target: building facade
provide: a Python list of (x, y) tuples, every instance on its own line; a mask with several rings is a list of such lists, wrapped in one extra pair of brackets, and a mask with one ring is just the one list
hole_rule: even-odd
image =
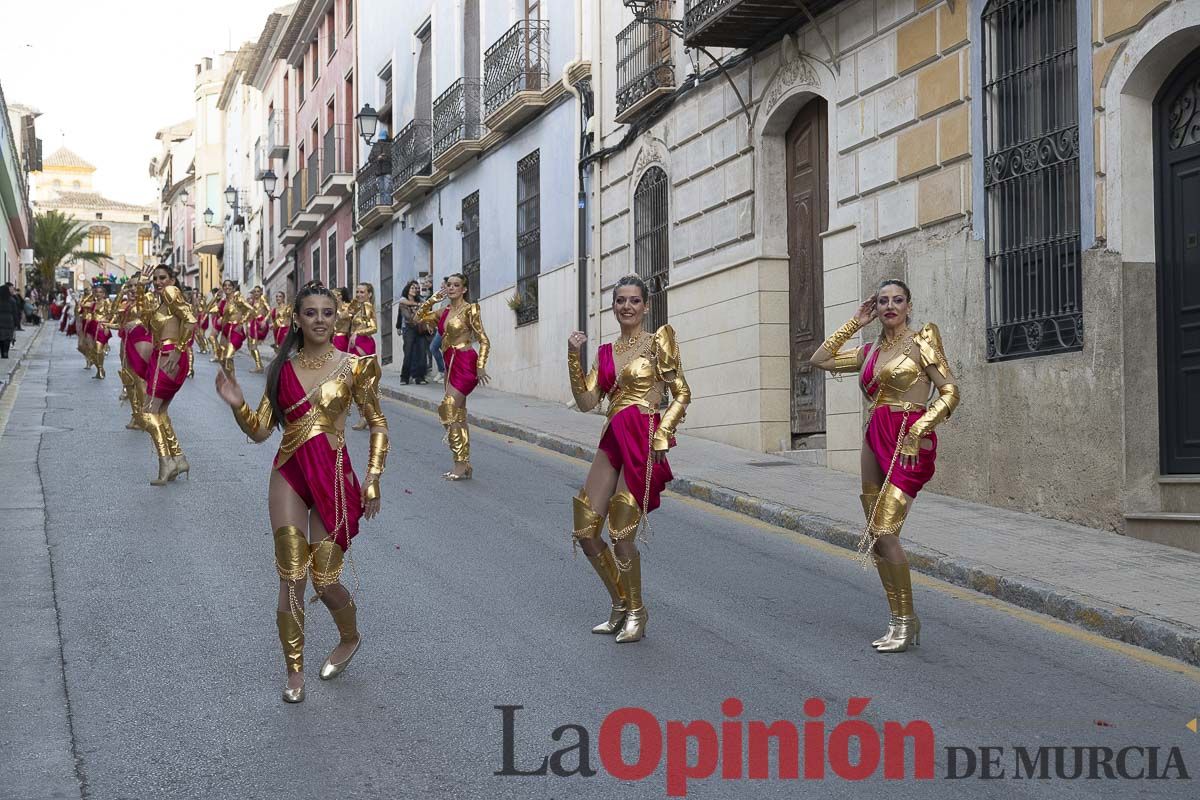
[(393, 303), (407, 281), (429, 275), (436, 286), (448, 273), (465, 273), (473, 300), (479, 301), (493, 349), (488, 370), (497, 389), (569, 400), (563, 356), (567, 335), (580, 325), (580, 261), (586, 241), (578, 227), (589, 198), (579, 195), (579, 162), (582, 144), (581, 88), (589, 82), (591, 40), (587, 5), (581, 3), (442, 1), (405, 4), (401, 10), (382, 0), (360, 0), (359, 66), (361, 99), (379, 111), (379, 142), (358, 144), (360, 169), (357, 184), (357, 233), (363, 277), (379, 287), (383, 359), (399, 368), (402, 356)]
[(226, 118), (218, 103), (227, 76), (237, 55), (236, 51), (228, 51), (213, 57), (205, 57), (196, 65), (193, 90), (195, 102), (194, 131), (194, 182), (190, 195), (194, 202), (193, 214), (196, 221), (192, 262), (188, 266), (184, 282), (206, 293), (214, 286), (219, 286), (223, 278), (222, 259), (225, 253), (224, 221), (228, 211), (224, 195), (227, 184), (225, 143)]
[(667, 24), (636, 20), (625, 6), (595, 0), (599, 147), (610, 154), (597, 164), (601, 212), (592, 247), (600, 256), (591, 276), (592, 333), (612, 337), (605, 294), (619, 275), (634, 271), (651, 281), (659, 316), (677, 328), (695, 398), (687, 431), (758, 451), (789, 451), (841, 471), (858, 471), (864, 404), (855, 381), (831, 379), (807, 365), (811, 354), (887, 276), (903, 278), (912, 289), (916, 324), (938, 323), (965, 397), (940, 442), (937, 491), (1200, 550), (1200, 386), (1191, 335), (1200, 288), (1191, 249), (1200, 198), (1192, 195), (1186, 169), (1200, 149), (1191, 116), (1200, 61), (1200, 3), (1157, 0), (955, 0), (813, 0), (799, 7), (710, 0), (638, 4)]
[(112, 275), (118, 279), (132, 277), (153, 261), (153, 228), (158, 216), (158, 206), (126, 203), (105, 197), (94, 189), (95, 167), (70, 149), (62, 147), (43, 160), (41, 171), (31, 173), (33, 209), (38, 212), (56, 210), (87, 224), (88, 235), (82, 249), (104, 254), (105, 258), (99, 263), (73, 261), (63, 265), (56, 279), (79, 288), (87, 286), (94, 277)]
[(0, 284), (11, 282), (19, 288), (24, 288), (25, 274), (23, 267), (32, 265), (32, 216), (27, 171), (40, 167), (40, 141), (36, 137), (34, 122), (38, 113), (26, 107), (8, 106), (0, 87)]
[(191, 195), (195, 185), (194, 165), (195, 159), (194, 124), (191, 119), (159, 130), (156, 135), (161, 152), (150, 162), (150, 174), (157, 182), (160, 200), (156, 230), (155, 251), (160, 262), (168, 264), (174, 269), (184, 285), (195, 288), (188, 278), (198, 276), (198, 270), (192, 271), (196, 219)]

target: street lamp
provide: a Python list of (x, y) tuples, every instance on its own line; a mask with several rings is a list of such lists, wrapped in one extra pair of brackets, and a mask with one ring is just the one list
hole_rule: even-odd
[(266, 194), (273, 199), (276, 199), (275, 190), (279, 179), (272, 169), (269, 169), (262, 175), (261, 180)]
[(358, 123), (360, 136), (369, 147), (375, 136), (379, 121), (378, 112), (368, 104), (364, 105), (355, 118)]
[(214, 218), (214, 213), (211, 208), (207, 208), (203, 214), (203, 218), (206, 226), (212, 227), (212, 223)]
[(236, 206), (237, 200), (237, 190), (230, 184), (224, 192), (224, 196), (227, 206)]

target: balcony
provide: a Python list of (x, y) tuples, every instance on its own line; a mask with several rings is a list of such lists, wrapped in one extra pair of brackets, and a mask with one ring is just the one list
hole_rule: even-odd
[(427, 120), (414, 120), (405, 126), (393, 142), (391, 158), (393, 182), (393, 200), (395, 204), (403, 204), (419, 197), (426, 193), (433, 184), (432, 178), (431, 123)]
[(394, 186), (391, 165), (391, 142), (377, 142), (373, 147), (367, 163), (359, 173), (356, 181), (358, 194), (356, 207), (357, 229), (356, 234), (361, 236), (379, 228), (392, 216), (394, 208), (392, 195)]
[(289, 152), (283, 115), (273, 113), (268, 116), (267, 127), (267, 157), (272, 158), (286, 158)]
[(305, 206), (304, 211), (309, 214), (322, 216), (337, 206), (338, 199), (332, 195), (322, 193), (321, 188), (321, 169), (322, 153), (320, 148), (315, 148), (307, 157), (307, 163), (305, 171)]
[(549, 86), (549, 22), (542, 20), (520, 20), (484, 53), (484, 108), (486, 126), (493, 131), (509, 132), (518, 128), (542, 110), (549, 103), (545, 93)]
[(349, 149), (354, 143), (346, 133), (348, 125), (339, 123), (331, 126), (325, 133), (323, 143), (321, 173), (321, 193), (338, 198), (348, 197), (352, 192), (354, 180), (352, 167), (353, 156)]
[(261, 141), (255, 146), (254, 153), (254, 174), (255, 180), (261, 180), (263, 176), (270, 168), (270, 158), (267, 154), (267, 144)]
[(481, 80), (461, 78), (433, 102), (433, 162), (436, 169), (448, 171), (458, 168), (479, 153), (482, 149), (483, 126), (481, 122)]
[[(317, 173), (310, 170), (312, 166), (301, 169), (294, 177), (292, 188), (292, 211), (291, 226), (302, 231), (310, 231), (318, 226), (323, 220), (323, 214), (315, 212), (308, 206), (317, 195), (315, 190)], [(308, 160), (309, 164), (314, 166), (317, 162), (315, 152)]]
[[(808, 18), (794, 0), (686, 0), (684, 19), (684, 43), (688, 46), (747, 48), (765, 40), (776, 38), (807, 23)], [(807, 0), (807, 8), (816, 18), (842, 0)]]
[[(670, 33), (663, 25), (634, 21), (617, 35), (617, 65), (616, 122), (624, 123), (652, 105), (661, 96), (672, 93), (675, 85)], [(670, 19), (672, 0), (657, 0), (651, 11), (653, 16)]]

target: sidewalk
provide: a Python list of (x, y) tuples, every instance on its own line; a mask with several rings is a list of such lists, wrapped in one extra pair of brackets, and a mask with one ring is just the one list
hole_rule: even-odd
[[(26, 324), (22, 330), (17, 332), (15, 340), (12, 344), (8, 359), (0, 359), (0, 399), (4, 396), (5, 391), (11, 383), (16, 372), (33, 346), (40, 336), (49, 326), (49, 322), (45, 322), (40, 326)], [(55, 321), (54, 329), (57, 333), (57, 321)]]
[[(912, 568), (941, 579), (1195, 665), (1200, 665), (1200, 554), (1032, 515), (963, 501), (924, 490), (902, 534)], [(858, 477), (686, 435), (686, 420), (670, 458), (675, 476), (671, 490), (854, 550), (863, 527)], [(583, 414), (559, 404), (479, 387), (469, 398), (469, 421), (473, 425), (590, 462), (605, 419), (597, 414)], [(440, 384), (402, 386), (398, 369), (385, 368), (382, 389), (384, 395), (431, 411), (444, 396)]]

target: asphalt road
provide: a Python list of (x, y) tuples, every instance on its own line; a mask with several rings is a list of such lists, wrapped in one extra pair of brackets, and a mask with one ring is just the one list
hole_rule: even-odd
[[(571, 555), (570, 503), (587, 465), (485, 432), (473, 431), (474, 481), (454, 484), (441, 480), (450, 458), (434, 415), (386, 401), (392, 444), (381, 515), (365, 525), (353, 548), (363, 646), (350, 669), (334, 682), (319, 682), (315, 672), (337, 636), (325, 610), (309, 606), (308, 697), (300, 706), (282, 704), (283, 666), (274, 626), (276, 586), (265, 498), (268, 473), (278, 438), (258, 447), (246, 441), (212, 388), (215, 368), (204, 356), (171, 412), (192, 469), (191, 479), (158, 489), (147, 485), (156, 465), (146, 434), (124, 430), (128, 412), (116, 402), (119, 380), (91, 381), (69, 343), (55, 333), (44, 394), (29, 386), (17, 403), (45, 407), (37, 449), (77, 778), (87, 798), (658, 798), (667, 796), (668, 746), (656, 770), (640, 781), (618, 781), (599, 756), (602, 721), (614, 710), (635, 705), (653, 714), (665, 738), (668, 720), (723, 722), (824, 720), (826, 740), (845, 718), (848, 697), (872, 698), (860, 717), (878, 731), (886, 721), (927, 720), (936, 739), (934, 780), (885, 781), (882, 765), (863, 781), (843, 779), (826, 765), (824, 780), (779, 780), (773, 749), (770, 780), (714, 777), (687, 782), (687, 797), (1197, 797), (1200, 791), (1190, 780), (1014, 779), (1016, 747), (1158, 747), (1159, 771), (1175, 745), (1188, 775), (1200, 773), (1200, 737), (1183, 727), (1199, 710), (1200, 671), (1120, 647), (964, 590), (921, 579), (915, 600), (924, 625), (922, 648), (885, 657), (867, 647), (886, 621), (879, 580), (841, 551), (700, 503), (667, 496), (644, 557), (650, 635), (640, 644), (621, 646), (588, 630), (606, 615), (607, 597), (584, 557)], [(513, 753), (517, 769), (533, 770), (546, 755), (577, 742), (578, 728), (550, 736), (562, 724), (583, 726), (593, 777), (502, 776), (503, 726), (498, 704), (516, 706)], [(1004, 747), (1002, 779), (947, 779), (947, 748)], [(38, 798), (28, 784), (7, 786), (0, 762), (0, 797)], [(368, 434), (349, 431), (356, 468), (365, 467)], [(240, 376), (252, 402), (263, 384), (239, 361)], [(720, 705), (729, 696), (742, 700), (743, 713), (727, 718)], [(823, 716), (805, 714), (805, 701), (816, 696), (828, 705)], [(625, 733), (625, 759), (638, 760), (632, 728)], [(1146, 766), (1146, 751), (1130, 755), (1129, 773)], [(563, 759), (568, 771), (579, 763), (576, 750)]]

